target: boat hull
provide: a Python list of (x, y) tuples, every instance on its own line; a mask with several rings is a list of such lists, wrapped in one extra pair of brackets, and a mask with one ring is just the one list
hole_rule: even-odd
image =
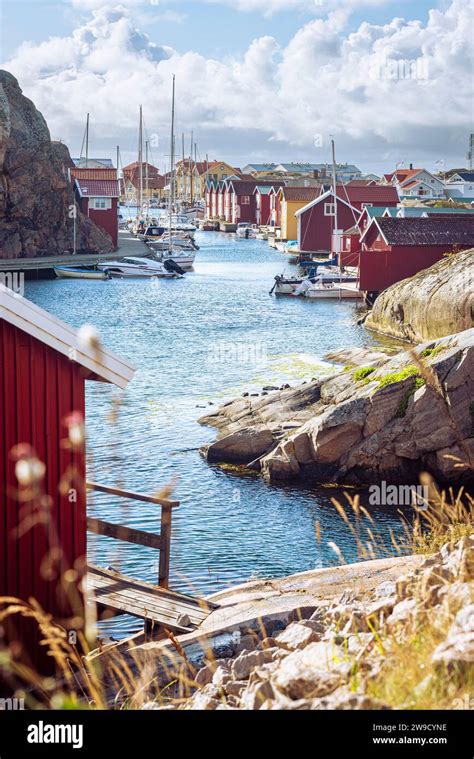
[(54, 267), (55, 276), (62, 279), (84, 279), (106, 281), (109, 277), (109, 276), (106, 270), (84, 270), (65, 267)]

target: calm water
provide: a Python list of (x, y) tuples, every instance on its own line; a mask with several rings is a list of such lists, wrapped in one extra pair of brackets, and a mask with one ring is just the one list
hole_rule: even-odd
[[(131, 361), (137, 368), (136, 376), (123, 395), (106, 384), (90, 382), (87, 389), (88, 478), (106, 484), (117, 484), (149, 494), (176, 479), (175, 496), (182, 504), (174, 513), (172, 544), (172, 587), (207, 594), (254, 577), (279, 576), (335, 563), (336, 557), (326, 543), (331, 540), (339, 545), (348, 561), (356, 558), (351, 536), (328, 499), (335, 492), (313, 487), (300, 489), (269, 486), (256, 476), (242, 476), (205, 463), (197, 448), (215, 438), (215, 430), (198, 425), (195, 420), (214, 405), (249, 389), (260, 390), (264, 384), (294, 383), (332, 369), (321, 359), (327, 351), (341, 347), (374, 345), (375, 339), (354, 322), (358, 307), (350, 302), (308, 302), (303, 299), (268, 296), (275, 274), (283, 272), (284, 257), (264, 242), (243, 240), (217, 233), (201, 233), (196, 237), (201, 246), (194, 271), (181, 280), (161, 281), (117, 280), (98, 282), (64, 280), (27, 282), (26, 296), (76, 327), (86, 322), (96, 324), (106, 345)], [(157, 577), (157, 552), (91, 535), (89, 542), (90, 559), (99, 565), (112, 567), (151, 582)], [(159, 508), (95, 494), (90, 514), (155, 532), (159, 532)], [(138, 621), (120, 618), (113, 629), (121, 634), (140, 628)], [(383, 532), (397, 522), (392, 513), (379, 510), (376, 517)], [(111, 401), (121, 397), (116, 421), (110, 419)], [(322, 543), (315, 540), (315, 522), (321, 523)]]

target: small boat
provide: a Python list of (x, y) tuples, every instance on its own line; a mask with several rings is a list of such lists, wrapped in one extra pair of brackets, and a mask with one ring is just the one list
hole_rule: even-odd
[(189, 235), (181, 234), (170, 235), (166, 232), (161, 238), (153, 240), (147, 239), (145, 241), (150, 248), (158, 251), (163, 250), (165, 251), (169, 249), (175, 250), (198, 251), (199, 247), (193, 238)]
[(184, 272), (179, 265), (172, 261), (159, 262), (150, 258), (132, 257), (128, 257), (120, 260), (99, 264), (98, 267), (103, 270), (107, 270), (112, 277), (120, 278), (129, 277), (147, 277), (174, 278), (182, 276)]
[(283, 294), (292, 296), (304, 281), (314, 284), (322, 283), (326, 284), (329, 283), (333, 284), (342, 283), (357, 283), (357, 277), (350, 275), (328, 273), (316, 270), (316, 273), (313, 277), (310, 273), (309, 277), (300, 277), (296, 276), (290, 277), (285, 277), (282, 275), (275, 276), (275, 283), (271, 289), (270, 294), (274, 292), (277, 295)]
[(237, 224), (236, 235), (241, 238), (246, 239), (256, 239), (258, 229), (256, 225), (246, 222), (242, 222)]
[(150, 239), (153, 240), (157, 238), (161, 238), (167, 229), (163, 226), (153, 225), (148, 225), (143, 232), (139, 232), (136, 236), (140, 239), (146, 241)]
[(79, 279), (102, 280), (110, 279), (110, 275), (108, 272), (107, 268), (99, 269), (94, 267), (80, 266), (75, 267), (63, 266), (55, 266), (54, 270), (56, 277), (61, 278)]
[(195, 253), (190, 251), (180, 250), (179, 249), (175, 250), (168, 249), (163, 251), (159, 250), (154, 251), (153, 254), (152, 259), (161, 263), (168, 261), (173, 261), (179, 265), (183, 269), (189, 269), (193, 267), (195, 259)]
[(349, 284), (330, 282), (324, 282), (320, 281), (314, 283), (309, 280), (304, 280), (292, 295), (297, 296), (301, 295), (310, 299), (360, 299), (364, 297), (362, 292)]

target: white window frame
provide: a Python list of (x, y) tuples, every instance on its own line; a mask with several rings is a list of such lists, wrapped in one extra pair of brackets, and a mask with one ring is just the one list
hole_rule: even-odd
[(112, 207), (111, 197), (91, 197), (89, 202), (89, 206), (91, 210), (103, 211), (104, 210), (110, 210)]
[(373, 207), (373, 203), (363, 203), (362, 205), (362, 209), (363, 208)]
[(324, 215), (327, 216), (335, 216), (335, 203), (329, 203), (325, 202), (324, 205)]
[(250, 196), (248, 195), (245, 195), (241, 196), (241, 205), (250, 205)]

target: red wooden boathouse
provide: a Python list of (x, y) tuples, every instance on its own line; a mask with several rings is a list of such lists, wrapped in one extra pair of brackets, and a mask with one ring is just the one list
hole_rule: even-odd
[(361, 237), (361, 250), (359, 260), (359, 269), (360, 289), (369, 292), (380, 292), (395, 283), (411, 276), (439, 261), (446, 254), (467, 249), (474, 246), (474, 215), (430, 215), (426, 218), (374, 218)]
[[(133, 376), (134, 370), (129, 364), (93, 340), (81, 339), (82, 334), (19, 295), (0, 285), (0, 397), (3, 428), (0, 445), (1, 510), (0, 515), (0, 596), (17, 597), (26, 601), (32, 597), (57, 620), (82, 616), (82, 600), (80, 583), (85, 567), (86, 541), (86, 503), (85, 448), (82, 432), (85, 415), (85, 380), (103, 381), (124, 388)], [(16, 616), (7, 629), (7, 639), (21, 641), (21, 657), (34, 653), (37, 638), (37, 626)], [(36, 652), (29, 658), (36, 667), (40, 659)]]
[(80, 168), (76, 167), (70, 170), (74, 181), (75, 191), (80, 208), (83, 213), (91, 218), (93, 222), (104, 229), (111, 236), (114, 248), (118, 247), (118, 203), (120, 195), (120, 188), (116, 169), (98, 168)]

